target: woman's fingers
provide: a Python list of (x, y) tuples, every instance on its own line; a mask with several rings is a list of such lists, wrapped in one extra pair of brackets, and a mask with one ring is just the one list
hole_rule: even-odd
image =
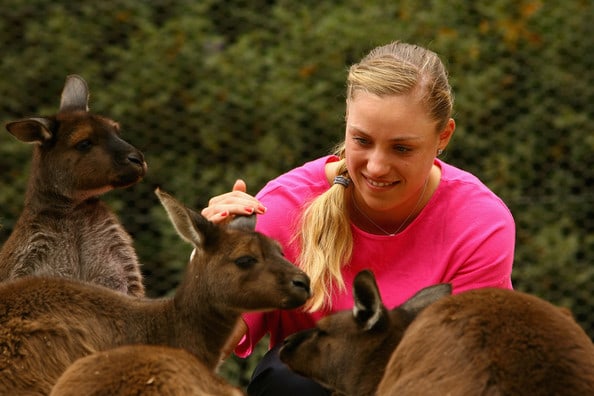
[(235, 183), (231, 192), (225, 193), (214, 197), (209, 200), (209, 205), (202, 210), (201, 214), (209, 220), (216, 223), (224, 221), (232, 215), (241, 215), (262, 214), (267, 210), (256, 198), (246, 193), (247, 188), (244, 180), (238, 179)]
[(245, 182), (241, 179), (237, 179), (234, 184), (232, 191), (236, 191), (247, 192), (247, 186)]

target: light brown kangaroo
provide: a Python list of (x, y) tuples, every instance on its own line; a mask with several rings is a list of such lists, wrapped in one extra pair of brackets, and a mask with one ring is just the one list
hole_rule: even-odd
[(183, 348), (197, 357), (212, 371), (217, 366), (223, 347), (242, 312), (272, 309), (291, 309), (301, 306), (310, 296), (309, 277), (285, 259), (277, 242), (254, 231), (255, 218), (237, 217), (226, 226), (214, 224), (165, 193), (157, 190), (157, 194), (180, 236), (192, 244), (195, 249), (182, 280), (172, 298), (154, 299), (133, 297), (102, 287), (65, 278), (26, 277), (0, 285), (0, 394), (13, 394), (46, 395), (65, 369), (77, 359), (95, 352), (130, 344), (148, 344)]
[(62, 374), (52, 389), (50, 396), (127, 396), (131, 395), (154, 396), (242, 396), (245, 392), (227, 383), (208, 368), (193, 355), (183, 349), (141, 344), (124, 346), (92, 354), (77, 360)]
[[(529, 396), (594, 394), (594, 347), (591, 340), (568, 312), (534, 296), (515, 291), (491, 288), (473, 290), (450, 296), (446, 293), (436, 293), (434, 301), (416, 315), (409, 316), (410, 324), (402, 320), (410, 300), (394, 311), (387, 311), (383, 304), (372, 273), (367, 271), (358, 274), (354, 283), (355, 297), (354, 315), (338, 313), (319, 322), (317, 328), (288, 338), (280, 353), (281, 358), (293, 369), (319, 381), (340, 395), (415, 396), (420, 395), (439, 396), (443, 395), (460, 396), (472, 395), (495, 396), (512, 395)], [(425, 293), (432, 289), (425, 289), (419, 293)]]
[(130, 237), (114, 214), (98, 197), (112, 189), (128, 187), (138, 182), (146, 174), (147, 166), (141, 152), (120, 137), (120, 129), (116, 121), (88, 112), (88, 90), (86, 82), (80, 76), (70, 75), (66, 80), (58, 113), (54, 116), (29, 118), (7, 123), (6, 128), (16, 139), (34, 145), (30, 174), (23, 210), (10, 236), (0, 250), (0, 282), (28, 275), (47, 275), (73, 278), (99, 284), (127, 294), (142, 296), (144, 291), (139, 263)]
[(391, 357), (377, 392), (379, 396), (396, 395), (411, 396), (421, 394), (431, 396), (448, 394), (454, 396), (472, 395), (485, 396), (504, 396), (508, 395), (529, 396), (569, 396), (594, 395), (594, 345), (583, 329), (576, 323), (569, 310), (557, 307), (535, 296), (515, 291), (490, 288), (469, 291), (438, 301), (429, 307), (415, 319)]

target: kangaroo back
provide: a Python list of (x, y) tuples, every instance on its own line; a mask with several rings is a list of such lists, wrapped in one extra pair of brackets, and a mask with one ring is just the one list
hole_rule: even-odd
[(579, 395), (594, 394), (594, 346), (585, 332), (574, 320), (569, 312), (534, 296), (515, 291), (496, 289), (477, 289), (446, 298), (432, 305), (419, 315), (411, 325), (392, 356), (378, 390), (379, 396), (396, 395), (517, 395), (535, 396), (556, 395)]
[(58, 113), (47, 117), (34, 117), (11, 122), (5, 126), (13, 136), (23, 142), (34, 145), (30, 174), (23, 210), (9, 238), (0, 250), (0, 280), (7, 280), (29, 275), (48, 275), (73, 278), (99, 284), (131, 295), (143, 295), (144, 291), (138, 260), (130, 237), (117, 218), (97, 197), (113, 189), (128, 187), (138, 182), (145, 174), (147, 167), (141, 152), (121, 138), (119, 126), (114, 120), (88, 112), (88, 87), (80, 76), (72, 75), (66, 79)]
[(191, 395), (216, 396), (242, 396), (243, 392), (228, 384), (210, 370), (193, 355), (182, 349), (145, 345), (129, 345), (95, 353), (77, 360), (62, 374), (52, 389), (50, 396), (115, 396), (119, 395), (168, 396)]

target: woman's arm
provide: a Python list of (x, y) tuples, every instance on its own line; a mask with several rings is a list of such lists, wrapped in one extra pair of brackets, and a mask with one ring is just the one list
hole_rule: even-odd
[(237, 322), (233, 331), (222, 349), (220, 361), (222, 362), (228, 358), (231, 353), (232, 353), (247, 331), (247, 326), (244, 320), (241, 317)]

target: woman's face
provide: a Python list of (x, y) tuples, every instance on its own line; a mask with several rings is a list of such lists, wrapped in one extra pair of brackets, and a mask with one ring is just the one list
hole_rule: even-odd
[(345, 151), (347, 169), (355, 187), (357, 201), (373, 211), (384, 211), (408, 208), (416, 202), (432, 167), (437, 150), (445, 148), (453, 131), (454, 123), (451, 119), (443, 132), (437, 133), (436, 122), (431, 120), (422, 106), (412, 95), (379, 97), (370, 93), (358, 92), (347, 104)]

